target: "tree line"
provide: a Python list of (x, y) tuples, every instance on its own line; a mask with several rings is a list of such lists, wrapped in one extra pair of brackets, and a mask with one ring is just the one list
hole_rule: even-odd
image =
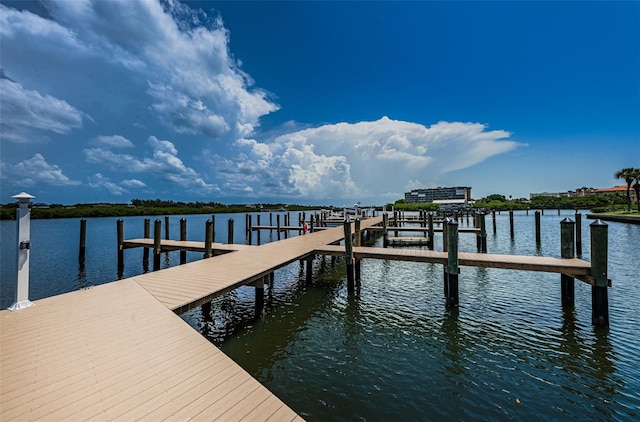
[[(50, 204), (45, 207), (39, 206), (32, 206), (31, 219), (62, 218), (118, 217), (135, 216), (178, 215), (217, 213), (243, 213), (261, 211), (274, 211), (284, 209), (291, 211), (317, 210), (322, 207), (293, 204), (273, 203), (257, 205), (237, 204), (223, 204), (215, 202), (185, 202), (155, 199), (151, 200), (133, 199), (130, 204), (78, 204), (67, 206), (60, 204)], [(17, 203), (9, 203), (0, 207), (0, 220), (12, 220), (16, 218)]]

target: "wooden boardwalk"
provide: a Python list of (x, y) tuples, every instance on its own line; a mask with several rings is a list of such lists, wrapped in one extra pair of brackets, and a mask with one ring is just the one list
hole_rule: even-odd
[[(463, 266), (488, 267), (532, 271), (548, 272), (565, 274), (588, 282), (591, 271), (591, 263), (580, 259), (567, 259), (547, 257), (477, 253), (471, 253), (459, 252), (458, 257), (458, 265)], [(443, 252), (419, 249), (399, 249), (387, 248), (353, 247), (354, 259), (382, 259), (431, 263), (447, 265), (447, 253)], [(345, 247), (336, 245), (328, 245), (316, 249), (315, 253), (322, 255), (345, 256)]]
[[(242, 286), (259, 281), (277, 269), (309, 256), (316, 248), (338, 242), (344, 237), (344, 230), (342, 226), (257, 246), (243, 248), (239, 251), (163, 270), (134, 277), (137, 282), (168, 308), (178, 313), (183, 313), (210, 301), (214, 298)], [(361, 223), (361, 230), (365, 230), (382, 221), (381, 217), (365, 219)]]
[[(223, 420), (228, 421), (290, 421), (302, 419), (263, 386), (176, 315), (198, 306), (240, 286), (260, 283), (276, 269), (317, 254), (345, 256), (345, 246), (331, 246), (344, 238), (343, 226), (258, 246), (234, 245), (215, 245), (233, 252), (91, 288), (36, 301), (35, 306), (17, 311), (0, 311), (0, 421), (42, 420), (47, 421), (67, 420), (126, 421), (140, 420), (201, 421)], [(583, 260), (468, 253), (459, 253), (459, 264), (536, 271), (559, 272), (589, 281), (591, 265)], [(355, 258), (393, 259), (447, 264), (447, 253), (433, 251), (354, 247)], [(204, 242), (183, 242), (162, 240), (165, 250), (184, 249), (204, 251)], [(126, 247), (153, 247), (153, 239), (134, 239)], [(361, 221), (361, 231), (381, 222), (381, 217)]]
[(159, 302), (131, 278), (37, 301), (33, 307), (14, 312), (0, 311), (0, 421), (69, 421), (92, 420), (98, 421), (171, 420), (179, 421), (244, 420), (302, 420), (295, 413), (217, 348)]
[[(17, 311), (0, 310), (0, 421), (62, 420), (129, 421), (137, 420), (204, 421), (293, 421), (302, 419), (234, 362), (176, 315), (237, 287), (258, 280), (278, 268), (309, 255), (318, 247), (339, 241), (344, 235), (343, 227), (258, 246), (226, 245), (235, 252), (86, 289), (35, 301), (35, 306)], [(200, 252), (200, 242), (163, 241), (165, 248), (190, 248)], [(152, 246), (152, 239), (132, 240), (128, 247)], [(381, 217), (362, 221), (363, 229), (381, 221)]]
[[(205, 252), (205, 243), (196, 241), (183, 241), (162, 239), (160, 240), (161, 252), (178, 251)], [(124, 249), (136, 248), (143, 247), (153, 249), (154, 245), (154, 239), (146, 238), (134, 239), (124, 240), (122, 244)], [(251, 248), (253, 246), (238, 244), (232, 244), (212, 243), (212, 251), (225, 253), (229, 252), (233, 252), (247, 248)]]

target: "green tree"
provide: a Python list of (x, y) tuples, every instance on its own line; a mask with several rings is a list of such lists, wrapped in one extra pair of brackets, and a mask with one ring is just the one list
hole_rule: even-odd
[(484, 200), (486, 202), (498, 201), (501, 202), (506, 202), (506, 198), (504, 195), (496, 194), (490, 194), (492, 195), (488, 195)]
[(633, 170), (632, 175), (634, 178), (634, 183), (633, 187), (635, 192), (638, 212), (640, 213), (640, 168), (634, 168), (634, 172)]
[(634, 173), (636, 169), (629, 167), (631, 168), (624, 168), (616, 172), (613, 176), (617, 179), (624, 179), (627, 185), (626, 193), (627, 201), (627, 211), (630, 212), (631, 204), (630, 191), (632, 182), (635, 180)]

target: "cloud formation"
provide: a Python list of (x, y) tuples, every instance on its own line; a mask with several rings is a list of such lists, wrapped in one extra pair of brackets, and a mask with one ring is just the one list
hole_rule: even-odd
[(137, 1), (118, 2), (106, 1), (74, 0), (76, 1), (50, 1), (51, 15), (69, 32), (60, 36), (71, 37), (71, 33), (83, 41), (88, 49), (104, 55), (146, 81), (146, 94), (151, 97), (151, 106), (161, 121), (180, 133), (201, 134), (217, 139), (230, 140), (251, 134), (259, 124), (259, 118), (280, 108), (269, 99), (266, 91), (252, 87), (253, 81), (240, 67), (229, 51), (229, 36), (220, 19), (212, 19), (177, 2)]
[(51, 186), (73, 186), (82, 184), (78, 181), (72, 180), (64, 174), (58, 165), (49, 164), (41, 154), (36, 153), (33, 157), (18, 163), (12, 166), (5, 163), (2, 167), (3, 178), (11, 178), (20, 185), (27, 187), (42, 185)]
[(233, 182), (227, 187), (245, 191), (258, 191), (259, 186), (273, 195), (297, 195), (308, 198), (333, 198), (372, 197), (384, 191), (388, 196), (401, 195), (403, 191), (417, 185), (431, 186), (445, 173), (469, 167), (490, 157), (513, 150), (520, 144), (509, 139), (510, 133), (500, 130), (487, 130), (486, 126), (478, 123), (442, 122), (429, 126), (382, 117), (376, 121), (327, 125), (282, 134), (269, 143), (263, 143), (253, 139), (243, 139), (236, 143), (243, 153), (231, 160), (212, 154), (211, 163), (218, 171), (220, 177), (224, 176)]
[(82, 126), (82, 113), (66, 102), (48, 95), (43, 95), (37, 91), (25, 89), (22, 85), (7, 78), (0, 78), (0, 107), (2, 114), (0, 121), (0, 139), (18, 143), (31, 143), (48, 139), (49, 132), (61, 134), (66, 134), (73, 130)]
[[(105, 165), (114, 171), (125, 173), (138, 173), (154, 179), (161, 180), (169, 183), (168, 190), (176, 186), (192, 190), (200, 190), (204, 193), (210, 193), (218, 190), (217, 186), (207, 183), (193, 168), (186, 166), (178, 156), (178, 151), (172, 142), (165, 140), (160, 140), (151, 135), (148, 139), (148, 144), (152, 151), (152, 156), (140, 159), (128, 154), (120, 154), (104, 148), (96, 147), (82, 150), (88, 163)], [(129, 181), (130, 186), (144, 182), (137, 181)]]

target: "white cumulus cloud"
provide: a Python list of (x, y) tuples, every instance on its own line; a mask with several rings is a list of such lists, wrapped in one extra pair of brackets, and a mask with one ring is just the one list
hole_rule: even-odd
[(73, 129), (81, 127), (83, 114), (65, 101), (48, 95), (43, 95), (37, 91), (26, 89), (20, 84), (5, 78), (0, 78), (0, 108), (2, 115), (0, 122), (0, 139), (20, 143), (29, 143), (49, 138), (46, 133), (51, 132), (61, 134), (67, 134)]
[(88, 185), (93, 188), (104, 188), (108, 190), (112, 196), (121, 196), (129, 191), (115, 183), (111, 182), (108, 177), (106, 177), (99, 173), (97, 173), (89, 178)]
[(20, 162), (14, 165), (3, 163), (2, 169), (3, 171), (3, 177), (12, 178), (15, 185), (26, 186), (26, 187), (42, 185), (53, 186), (72, 186), (81, 184), (79, 181), (73, 180), (66, 176), (58, 165), (48, 163), (45, 159), (42, 154), (37, 153), (31, 158)]
[(85, 42), (88, 50), (97, 51), (147, 81), (146, 94), (151, 97), (151, 106), (162, 122), (183, 133), (204, 134), (212, 138), (229, 140), (248, 135), (258, 126), (260, 117), (278, 109), (278, 105), (271, 101), (264, 90), (253, 88), (253, 81), (229, 52), (229, 34), (220, 19), (212, 19), (175, 1), (130, 1), (122, 2), (93, 0), (51, 1), (47, 3), (56, 22)]
[(109, 136), (99, 136), (95, 138), (89, 142), (90, 145), (103, 146), (114, 148), (129, 148), (134, 147), (134, 144), (128, 139), (120, 135), (113, 135)]
[(242, 139), (235, 144), (243, 152), (232, 160), (211, 154), (211, 163), (219, 173), (219, 177), (232, 182), (228, 187), (240, 190), (248, 187), (255, 191), (277, 195), (298, 195), (308, 198), (373, 198), (385, 193), (391, 197), (398, 196), (411, 187), (433, 185), (445, 173), (475, 165), (490, 157), (513, 150), (520, 144), (510, 139), (510, 133), (500, 130), (487, 130), (486, 125), (475, 123), (441, 122), (428, 126), (384, 117), (376, 121), (333, 124), (286, 133), (267, 143), (251, 139)]
[(185, 188), (205, 192), (213, 192), (219, 190), (216, 186), (208, 183), (192, 168), (185, 165), (178, 155), (178, 151), (171, 141), (157, 139), (154, 135), (148, 138), (148, 143), (152, 151), (152, 156), (140, 159), (128, 154), (119, 154), (107, 149), (96, 147), (82, 150), (88, 163), (107, 165), (111, 169), (118, 172), (141, 173), (159, 180)]

